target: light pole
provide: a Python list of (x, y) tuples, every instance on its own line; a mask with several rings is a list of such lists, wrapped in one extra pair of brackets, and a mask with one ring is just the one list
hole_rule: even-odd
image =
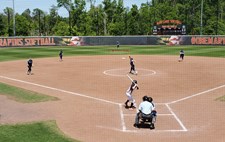
[(200, 30), (200, 35), (202, 35), (202, 22), (203, 10), (203, 0), (201, 2), (201, 17)]
[(16, 32), (15, 23), (15, 11), (14, 0), (13, 1), (13, 35), (16, 36)]

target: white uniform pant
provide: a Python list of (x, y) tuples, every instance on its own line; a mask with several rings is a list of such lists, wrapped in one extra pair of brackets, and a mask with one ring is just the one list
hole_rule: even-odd
[(134, 98), (133, 98), (132, 94), (131, 94), (127, 92), (126, 91), (126, 95), (129, 101), (132, 102), (134, 107), (136, 107), (136, 103)]

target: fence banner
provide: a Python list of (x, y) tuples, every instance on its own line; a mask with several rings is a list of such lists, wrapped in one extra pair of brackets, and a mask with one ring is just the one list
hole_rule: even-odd
[(225, 44), (225, 36), (190, 36), (182, 35), (183, 36), (176, 35), (158, 36), (160, 35), (156, 36), (76, 36), (54, 37), (49, 36), (43, 37), (0, 37), (0, 47), (21, 47), (42, 46), (82, 46), (113, 45), (118, 45), (116, 44), (125, 45), (220, 45), (224, 46)]

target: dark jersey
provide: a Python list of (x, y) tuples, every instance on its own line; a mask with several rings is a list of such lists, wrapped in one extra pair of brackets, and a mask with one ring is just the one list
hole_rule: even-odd
[(59, 56), (62, 56), (63, 55), (63, 51), (60, 51)]
[(133, 66), (134, 66), (134, 62), (133, 58), (130, 58), (130, 65)]
[(33, 63), (32, 59), (29, 59), (27, 63), (29, 64), (27, 65), (31, 67)]
[(180, 52), (180, 55), (184, 55), (184, 51), (182, 49)]

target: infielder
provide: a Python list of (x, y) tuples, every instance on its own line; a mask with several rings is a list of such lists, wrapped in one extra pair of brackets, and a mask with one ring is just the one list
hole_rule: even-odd
[(63, 53), (63, 51), (61, 49), (59, 53), (60, 61), (62, 61)]
[(135, 74), (137, 75), (137, 71), (136, 73), (134, 62), (135, 62), (133, 58), (130, 56), (129, 55), (130, 63), (130, 67), (131, 65), (130, 72), (128, 73)]
[[(137, 84), (137, 80), (133, 80), (132, 84), (131, 85), (126, 92), (126, 95), (128, 99), (127, 100), (125, 103), (125, 108), (130, 108), (135, 109), (136, 107), (135, 99), (133, 98), (132, 94), (135, 89), (137, 89), (138, 91), (139, 88)], [(130, 101), (131, 103), (131, 104), (129, 107), (128, 104)]]
[(184, 60), (184, 50), (182, 48), (180, 51), (180, 57), (179, 61), (180, 61)]
[(28, 72), (27, 70), (27, 75), (30, 75), (32, 70), (33, 60), (30, 58), (27, 62)]

